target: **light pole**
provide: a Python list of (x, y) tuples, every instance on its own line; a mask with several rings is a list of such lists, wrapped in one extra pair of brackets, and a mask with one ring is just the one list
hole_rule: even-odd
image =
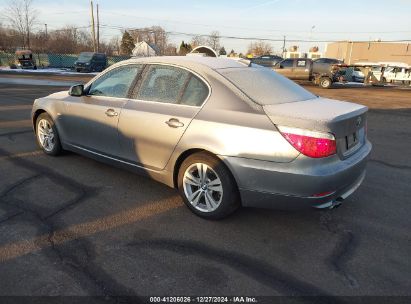
[(309, 40), (312, 40), (313, 32), (313, 30), (317, 27), (314, 25), (311, 27)]

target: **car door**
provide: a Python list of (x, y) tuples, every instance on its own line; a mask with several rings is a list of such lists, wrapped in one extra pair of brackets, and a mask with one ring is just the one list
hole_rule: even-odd
[(309, 61), (306, 59), (297, 59), (295, 63), (294, 71), (295, 79), (302, 80), (309, 80), (310, 76)]
[(166, 65), (149, 65), (146, 69), (142, 78), (133, 93), (133, 97), (124, 107), (120, 117), (119, 125), (120, 141), (123, 148), (125, 159), (151, 169), (158, 170), (164, 169), (176, 146), (192, 120), (199, 111), (201, 106), (210, 94), (210, 90), (206, 82), (187, 70), (177, 67)]
[(66, 142), (79, 148), (90, 150), (108, 155), (119, 155), (121, 152), (117, 127), (120, 114), (123, 107), (128, 102), (129, 91), (132, 86), (137, 75), (141, 72), (143, 67), (139, 65), (125, 65), (116, 68), (105, 73), (88, 86), (85, 90), (85, 96), (77, 97), (71, 97), (64, 102), (64, 110), (61, 118)]
[(276, 72), (277, 72), (291, 79), (294, 79), (293, 69), (294, 67), (294, 59), (288, 59), (284, 60), (278, 64), (278, 68), (276, 68)]

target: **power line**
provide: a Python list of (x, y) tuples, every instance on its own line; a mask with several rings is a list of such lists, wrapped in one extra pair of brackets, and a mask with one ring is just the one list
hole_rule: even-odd
[[(258, 37), (246, 37), (228, 36), (220, 35), (219, 38), (229, 39), (244, 40), (260, 41), (277, 42), (281, 42), (284, 40), (282, 39), (277, 39)], [(287, 39), (287, 42), (295, 42), (310, 43), (308, 42), (315, 43), (339, 42), (342, 40), (322, 40), (300, 39)], [(196, 34), (180, 32), (166, 32), (167, 34), (174, 35), (179, 35), (193, 37), (197, 36), (204, 37), (211, 37), (210, 35), (202, 34)], [(389, 40), (379, 41), (382, 42), (411, 42), (411, 39), (402, 39), (398, 40)], [(357, 40), (354, 42), (371, 42), (373, 41), (367, 40)]]
[[(220, 35), (219, 38), (227, 39), (242, 40), (256, 41), (279, 42), (283, 42), (284, 38), (278, 38), (278, 39), (262, 37), (244, 37), (234, 36)], [(203, 37), (205, 38), (212, 36), (208, 34), (201, 34), (171, 31), (165, 31), (166, 34), (177, 36), (199, 37)], [(340, 42), (343, 40), (323, 40), (301, 39), (287, 39), (287, 42), (314, 43), (323, 43), (336, 42)], [(101, 25), (102, 27), (114, 29), (125, 30), (141, 30), (141, 28), (131, 28), (111, 25)], [(380, 42), (411, 42), (411, 39), (399, 39), (397, 40), (385, 40)], [(369, 40), (355, 40), (355, 42), (374, 42)]]
[[(104, 12), (105, 14), (136, 18), (146, 20), (167, 22), (170, 23), (175, 23), (206, 27), (210, 28), (214, 28), (219, 27), (213, 24), (207, 24), (193, 23), (184, 21), (168, 19), (150, 18), (134, 15), (121, 13), (111, 12)], [(362, 32), (342, 31), (315, 31), (315, 34), (354, 34), (352, 33), (359, 34), (382, 34), (405, 33), (411, 33), (411, 30), (393, 30), (391, 31), (366, 31)], [(293, 30), (269, 29), (265, 28), (263, 29), (259, 28), (255, 28), (234, 26), (221, 25), (221, 27), (227, 28), (238, 29), (250, 30), (271, 32), (292, 33), (305, 33), (310, 31), (304, 30)]]

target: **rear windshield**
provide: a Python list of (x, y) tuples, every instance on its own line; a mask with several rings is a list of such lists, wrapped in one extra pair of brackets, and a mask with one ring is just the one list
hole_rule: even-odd
[(287, 78), (267, 68), (247, 67), (249, 68), (238, 68), (224, 69), (217, 71), (231, 82), (255, 102), (261, 105), (269, 105), (293, 102), (301, 101), (316, 98), (316, 96), (311, 93)]

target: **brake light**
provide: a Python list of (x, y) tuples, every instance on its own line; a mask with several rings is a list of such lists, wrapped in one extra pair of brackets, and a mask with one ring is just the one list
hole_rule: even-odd
[(336, 141), (334, 135), (328, 133), (324, 133), (305, 130), (295, 128), (283, 127), (277, 127), (286, 140), (296, 149), (303, 154), (309, 157), (314, 158), (322, 158), (330, 156), (336, 154)]
[(325, 192), (312, 195), (312, 197), (319, 198), (321, 198), (329, 196), (337, 192), (335, 191), (327, 191), (329, 192)]

